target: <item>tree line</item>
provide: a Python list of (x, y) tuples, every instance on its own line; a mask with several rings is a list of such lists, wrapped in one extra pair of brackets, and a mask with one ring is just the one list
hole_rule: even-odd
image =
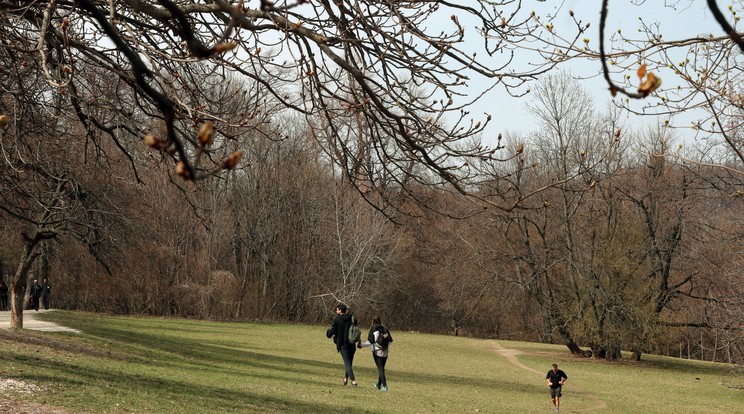
[[(671, 130), (662, 126), (635, 131), (621, 121), (618, 110), (598, 111), (586, 91), (565, 73), (541, 81), (529, 105), (537, 126), (533, 132), (508, 136), (514, 157), (504, 163), (475, 163), (480, 174), (470, 189), (477, 201), (463, 196), (451, 186), (410, 183), (405, 190), (392, 184), (384, 195), (364, 194), (352, 182), (302, 120), (277, 113), (284, 138), (271, 140), (258, 135), (241, 146), (245, 159), (228, 174), (196, 183), (181, 181), (165, 161), (143, 143), (123, 156), (110, 142), (86, 146), (87, 137), (74, 122), (47, 123), (40, 120), (16, 129), (16, 142), (4, 138), (2, 255), (3, 269), (15, 276), (24, 266), (36, 278), (48, 278), (54, 286), (53, 307), (122, 314), (137, 314), (223, 320), (258, 320), (327, 323), (337, 302), (347, 303), (359, 315), (379, 314), (399, 329), (483, 337), (563, 343), (575, 354), (615, 360), (624, 349), (639, 357), (648, 352), (733, 362), (742, 358), (741, 302), (744, 296), (738, 273), (741, 220), (740, 176), (722, 158), (678, 163), (664, 156), (674, 142)], [(367, 201), (374, 196), (397, 201), (394, 217)], [(16, 305), (22, 309), (27, 279), (18, 279)], [(111, 173), (129, 171), (133, 162), (138, 175)], [(519, 206), (504, 210), (493, 205)], [(81, 154), (68, 148), (85, 148)]]
[[(607, 26), (613, 15), (609, 0), (595, 10), (566, 10), (563, 2), (545, 2), (536, 13), (521, 2), (369, 2), (364, 0), (278, 2), (98, 0), (32, 2), (0, 1), (0, 226), (2, 266), (12, 290), (13, 325), (21, 327), (29, 275), (51, 279), (57, 306), (74, 309), (229, 320), (256, 319), (325, 322), (335, 302), (344, 301), (359, 313), (379, 313), (400, 328), (478, 336), (562, 342), (575, 354), (616, 360), (621, 350), (654, 352), (730, 361), (741, 359), (741, 286), (738, 273), (742, 157), (740, 73), (742, 40), (735, 28), (743, 3), (737, 0), (724, 12), (712, 1), (706, 5), (723, 32), (672, 39), (643, 15), (633, 35)], [(491, 116), (470, 114), (474, 103), (495, 87), (525, 99), (536, 122), (535, 131), (501, 134), (490, 147), (482, 140)], [(601, 111), (571, 78), (556, 72), (566, 61), (596, 62), (614, 100)], [(675, 147), (676, 115), (691, 110), (701, 115), (692, 125), (701, 145)], [(628, 125), (627, 111), (662, 116), (657, 129)], [(472, 91), (476, 79), (488, 81), (483, 91)], [(567, 27), (557, 27), (559, 15), (569, 17)]]

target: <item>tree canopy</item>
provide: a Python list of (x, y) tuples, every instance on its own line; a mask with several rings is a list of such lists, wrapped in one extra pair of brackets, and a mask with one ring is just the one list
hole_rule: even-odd
[[(141, 140), (171, 161), (178, 176), (194, 181), (235, 165), (241, 154), (241, 144), (251, 130), (272, 139), (282, 139), (276, 120), (264, 114), (290, 111), (304, 116), (329, 155), (360, 189), (405, 188), (409, 183), (446, 184), (463, 193), (474, 176), (473, 160), (501, 161), (512, 157), (499, 142), (492, 149), (473, 139), (483, 132), (491, 116), (470, 113), (471, 103), (492, 88), (504, 88), (515, 96), (524, 95), (530, 82), (559, 65), (575, 59), (597, 59), (611, 92), (638, 98), (654, 94), (669, 113), (704, 104), (718, 124), (703, 123), (698, 127), (721, 133), (741, 159), (733, 122), (722, 120), (731, 105), (741, 108), (737, 83), (739, 75), (731, 73), (743, 45), (736, 29), (738, 2), (724, 15), (713, 0), (707, 5), (722, 29), (722, 36), (694, 34), (684, 39), (667, 39), (644, 23), (637, 38), (610, 32), (605, 23), (612, 9), (628, 2), (603, 0), (600, 10), (568, 10), (562, 5), (544, 2), (543, 13), (529, 9), (522, 2), (481, 0), (462, 5), (451, 2), (333, 1), (259, 1), (93, 0), (48, 2), (4, 1), (0, 3), (4, 86), (15, 102), (5, 98), (0, 109), (11, 127), (21, 122), (18, 102), (44, 106), (57, 117), (73, 112), (95, 143), (101, 131), (131, 156), (132, 143)], [(670, 65), (685, 83), (685, 91), (658, 91), (662, 70)], [(31, 94), (11, 78), (25, 77), (30, 69), (33, 78), (47, 83), (39, 94)], [(593, 51), (588, 41), (596, 11), (600, 11), (599, 47)], [(233, 99), (229, 117), (212, 92), (219, 87)], [(555, 27), (553, 21), (558, 14), (570, 14), (574, 27)], [(682, 66), (672, 61), (678, 48), (689, 56)], [(489, 80), (483, 90), (471, 90), (476, 78)], [(230, 81), (241, 85), (225, 89)]]

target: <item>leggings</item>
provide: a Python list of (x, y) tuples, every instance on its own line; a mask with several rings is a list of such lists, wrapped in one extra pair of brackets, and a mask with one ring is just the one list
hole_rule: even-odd
[(380, 357), (374, 354), (373, 353), (373, 357), (378, 370), (378, 384), (381, 386), (387, 386), (386, 382), (385, 369), (385, 365), (388, 358), (386, 357)]
[(356, 347), (352, 344), (351, 346), (347, 345), (342, 346), (340, 350), (341, 355), (343, 359), (345, 367), (345, 378), (349, 378), (353, 381), (355, 381), (355, 378), (352, 367), (354, 356), (356, 351)]

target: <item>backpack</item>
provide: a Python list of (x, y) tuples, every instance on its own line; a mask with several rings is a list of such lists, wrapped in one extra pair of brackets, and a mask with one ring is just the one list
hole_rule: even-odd
[(384, 328), (381, 328), (377, 330), (378, 334), (376, 338), (375, 343), (377, 346), (381, 347), (385, 345), (384, 342), (383, 333), (384, 335)]
[[(376, 327), (375, 332), (377, 332), (377, 337), (372, 345), (373, 345), (372, 350), (386, 352), (388, 345), (390, 345), (390, 342), (393, 342), (393, 335), (390, 334), (390, 330), (385, 326), (381, 326), (377, 328)], [(385, 355), (377, 354), (380, 356), (387, 356)]]
[(348, 331), (348, 342), (355, 344), (359, 342), (361, 338), (361, 331), (357, 324), (357, 323), (353, 315), (351, 318), (350, 325)]

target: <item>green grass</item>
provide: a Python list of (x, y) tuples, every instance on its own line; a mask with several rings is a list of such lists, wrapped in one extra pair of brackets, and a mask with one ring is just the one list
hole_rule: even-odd
[[(150, 318), (114, 317), (85, 313), (54, 311), (37, 317), (82, 330), (82, 334), (0, 330), (0, 375), (39, 385), (45, 391), (32, 394), (14, 393), (12, 397), (66, 408), (72, 412), (105, 413), (466, 413), (528, 413), (551, 412), (544, 376), (552, 362), (557, 362), (570, 377), (564, 392), (562, 412), (643, 413), (744, 413), (744, 392), (721, 385), (732, 368), (726, 365), (647, 356), (639, 363), (626, 362), (613, 364), (571, 357), (562, 346), (515, 342), (480, 340), (395, 331), (388, 367), (388, 394), (372, 388), (377, 373), (368, 347), (358, 352), (354, 364), (359, 387), (342, 386), (343, 364), (331, 340), (325, 338), (325, 327), (281, 324), (226, 323)], [(497, 341), (503, 347), (522, 351), (517, 360), (538, 373), (513, 365), (493, 349)]]

